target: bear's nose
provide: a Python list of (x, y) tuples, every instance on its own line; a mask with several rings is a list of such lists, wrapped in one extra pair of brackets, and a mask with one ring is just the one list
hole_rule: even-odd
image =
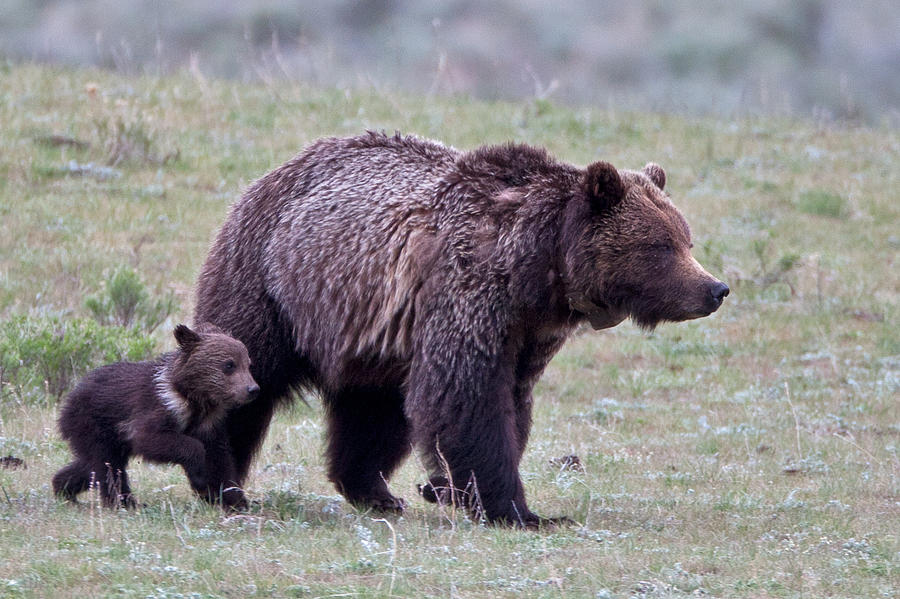
[(247, 390), (248, 396), (248, 401), (252, 401), (258, 396), (260, 389), (259, 385), (253, 384), (255, 385), (248, 386)]
[(718, 281), (710, 287), (710, 293), (717, 304), (717, 308), (723, 302), (724, 298), (728, 295), (730, 290), (728, 286), (724, 282)]

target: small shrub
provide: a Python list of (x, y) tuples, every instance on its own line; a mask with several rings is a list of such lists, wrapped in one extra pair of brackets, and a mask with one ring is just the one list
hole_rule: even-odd
[(800, 261), (801, 255), (791, 252), (784, 253), (772, 263), (772, 257), (775, 252), (771, 236), (753, 240), (751, 246), (752, 251), (756, 256), (760, 266), (753, 279), (761, 289), (765, 289), (777, 283), (783, 283), (787, 285), (792, 295), (795, 293), (793, 285), (788, 279), (788, 275)]
[(149, 335), (175, 311), (175, 297), (170, 291), (160, 298), (152, 298), (137, 273), (125, 265), (115, 270), (107, 279), (101, 292), (86, 299), (85, 304), (92, 315), (101, 325), (115, 325), (125, 328), (139, 327)]
[(90, 319), (64, 319), (54, 316), (15, 316), (0, 325), (0, 401), (10, 395), (25, 403), (42, 403), (46, 401), (58, 401), (72, 386), (76, 380), (90, 370), (103, 364), (124, 360), (137, 361), (145, 359), (154, 353), (155, 341), (136, 330), (115, 326), (105, 327)]
[(143, 164), (165, 164), (178, 159), (181, 152), (177, 149), (160, 150), (163, 143), (159, 134), (159, 129), (156, 125), (160, 116), (134, 102), (120, 99), (113, 103), (99, 102), (95, 104), (95, 118), (93, 119), (92, 146), (102, 149), (105, 163), (110, 166), (117, 166), (124, 163)]
[(130, 159), (141, 161), (148, 160), (154, 155), (153, 150), (155, 142), (155, 136), (143, 121), (127, 119), (121, 116), (104, 119), (98, 119), (94, 121), (96, 135), (102, 142), (107, 164), (113, 166)]
[(813, 215), (834, 218), (840, 218), (845, 216), (846, 210), (845, 201), (843, 197), (837, 194), (823, 190), (811, 190), (801, 194), (796, 203), (797, 208), (802, 212)]

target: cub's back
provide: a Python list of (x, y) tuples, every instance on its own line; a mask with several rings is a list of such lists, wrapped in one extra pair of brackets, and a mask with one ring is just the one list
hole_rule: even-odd
[(117, 424), (131, 417), (135, 410), (158, 405), (154, 380), (154, 374), (159, 366), (158, 362), (120, 362), (98, 368), (84, 377), (67, 397), (60, 413), (59, 425), (62, 436), (67, 439), (114, 429)]

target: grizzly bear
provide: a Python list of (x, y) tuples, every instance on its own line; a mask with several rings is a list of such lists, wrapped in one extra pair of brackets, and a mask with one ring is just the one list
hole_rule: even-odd
[(245, 478), (276, 408), (300, 389), (319, 391), (327, 416), (327, 475), (347, 501), (383, 510), (402, 510), (406, 502), (392, 495), (385, 481), (415, 446), (431, 474), (421, 493), (430, 501), (452, 500), (488, 521), (532, 528), (546, 521), (529, 510), (518, 468), (532, 424), (532, 386), (576, 325), (588, 320), (595, 329), (612, 327), (628, 317), (648, 330), (663, 321), (680, 321), (706, 316), (718, 309), (729, 289), (692, 258), (689, 225), (665, 194), (665, 172), (653, 163), (638, 171), (618, 170), (605, 161), (582, 169), (557, 161), (541, 148), (511, 144), (460, 151), (431, 140), (371, 133), (356, 137), (321, 139), (250, 186), (231, 210), (199, 275), (196, 317), (227, 329), (246, 344), (261, 394), (252, 402), (228, 413), (225, 423), (239, 483)]
[[(96, 483), (105, 506), (131, 507), (135, 505), (125, 468), (131, 455), (139, 455), (152, 462), (178, 464), (183, 467), (193, 489), (210, 502), (221, 501), (224, 506), (239, 508), (246, 506), (243, 493), (238, 487), (230, 452), (221, 424), (227, 411), (254, 399), (260, 390), (250, 373), (250, 359), (245, 346), (213, 325), (203, 325), (195, 331), (183, 324), (173, 330), (179, 348), (152, 361), (116, 363), (99, 368), (88, 374), (67, 397), (59, 418), (59, 430), (70, 445), (76, 459), (53, 476), (53, 489), (57, 495), (74, 502), (79, 493)], [(208, 471), (209, 464), (213, 464), (216, 470)]]

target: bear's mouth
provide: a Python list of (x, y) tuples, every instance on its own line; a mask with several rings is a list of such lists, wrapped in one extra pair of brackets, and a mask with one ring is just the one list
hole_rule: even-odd
[(646, 331), (650, 331), (656, 328), (660, 323), (667, 322), (679, 322), (701, 318), (709, 315), (709, 313), (701, 310), (676, 310), (671, 308), (663, 309), (662, 310), (655, 306), (639, 303), (634, 303), (630, 308), (628, 315), (635, 324)]
[(685, 311), (676, 312), (672, 311), (654, 312), (642, 312), (638, 311), (630, 313), (632, 320), (639, 326), (644, 329), (650, 330), (654, 328), (662, 322), (681, 322), (703, 318), (709, 316), (717, 310), (721, 303), (715, 306), (709, 305)]
[(707, 317), (717, 311), (722, 305), (729, 292), (727, 285), (715, 280), (699, 287), (668, 289), (648, 289), (640, 290), (628, 289), (629, 293), (623, 293), (622, 308), (637, 325), (646, 330), (651, 330), (662, 322), (679, 322)]

